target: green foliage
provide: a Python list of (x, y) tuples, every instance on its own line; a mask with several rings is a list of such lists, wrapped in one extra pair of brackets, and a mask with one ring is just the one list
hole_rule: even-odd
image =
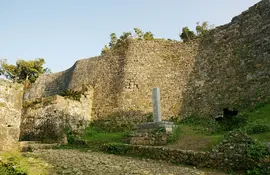
[(210, 26), (207, 21), (206, 21), (202, 22), (201, 26), (200, 23), (200, 22), (195, 23), (198, 24), (196, 26), (196, 30), (197, 36), (202, 36), (206, 34), (209, 30), (213, 28), (213, 26)]
[(153, 40), (154, 38), (153, 32), (152, 34), (149, 30), (148, 32), (146, 32), (143, 36), (144, 40)]
[(153, 122), (154, 119), (153, 114), (154, 113), (150, 113), (146, 115), (146, 122)]
[(270, 173), (270, 168), (269, 170), (270, 164), (270, 162), (266, 162), (264, 161), (267, 156), (268, 156), (269, 159), (270, 153), (267, 149), (266, 146), (259, 142), (255, 141), (254, 143), (248, 146), (247, 151), (247, 156), (253, 160), (257, 162), (255, 165), (247, 170), (247, 174), (251, 175), (255, 175), (268, 174)]
[(76, 139), (76, 137), (72, 131), (67, 127), (66, 126), (63, 130), (63, 131), (67, 138), (68, 144), (74, 144)]
[(111, 39), (109, 43), (109, 47), (112, 47), (116, 45), (118, 39), (115, 33), (111, 33), (110, 38)]
[(83, 132), (81, 136), (80, 135), (80, 139), (85, 140), (87, 143), (89, 148), (96, 150), (100, 150), (102, 145), (106, 143), (113, 143), (111, 142), (123, 143), (124, 136), (126, 135), (126, 132), (109, 132), (97, 127), (92, 124), (90, 124)]
[(109, 46), (105, 45), (106, 46), (102, 49), (101, 54), (102, 55), (106, 54), (110, 49), (118, 49), (122, 47), (120, 46), (124, 46), (126, 45), (128, 40), (132, 38), (134, 39), (143, 40), (153, 40), (154, 38), (154, 34), (149, 31), (145, 33), (141, 30), (138, 28), (134, 28), (134, 30), (135, 34), (133, 36), (131, 32), (123, 32), (123, 33), (118, 39), (115, 33), (113, 33), (110, 35), (110, 39)]
[[(46, 106), (50, 104), (52, 104), (53, 101), (55, 97), (51, 97), (53, 96), (49, 97), (43, 98), (38, 98), (34, 100), (25, 100), (22, 105), (24, 109), (25, 108), (31, 107), (32, 109), (35, 105), (36, 109), (38, 107), (42, 107)], [(36, 106), (39, 104), (40, 104), (40, 106)]]
[(252, 122), (249, 122), (244, 128), (247, 133), (250, 134), (256, 134), (260, 133), (269, 132), (270, 130), (270, 124), (266, 122), (268, 121), (265, 120), (259, 119)]
[(180, 34), (180, 38), (185, 42), (187, 42), (195, 38), (195, 36), (196, 36), (194, 32), (189, 29), (188, 27), (184, 27), (183, 29), (182, 27), (182, 33)]
[(247, 174), (250, 175), (265, 175), (270, 174), (270, 168), (269, 170), (270, 164), (270, 163), (262, 164), (260, 163), (252, 169), (251, 170), (247, 170)]
[(221, 132), (222, 130), (221, 126), (219, 125), (217, 121), (211, 118), (200, 117), (196, 116), (189, 116), (191, 117), (187, 117), (180, 122), (180, 124), (184, 124), (187, 125), (192, 126), (199, 132), (207, 133), (211, 134)]
[(224, 118), (222, 120), (218, 121), (218, 125), (219, 123), (220, 125), (221, 126), (223, 131), (230, 131), (235, 129), (239, 129), (241, 127), (245, 126), (247, 124), (248, 120), (248, 118), (246, 114), (245, 113), (241, 113), (236, 116)]
[(173, 131), (172, 136), (168, 138), (168, 143), (172, 143), (175, 142), (180, 138), (181, 132), (180, 126), (178, 126), (174, 128)]
[(137, 38), (141, 40), (142, 39), (144, 38), (144, 33), (142, 32), (143, 31), (137, 28), (134, 28), (134, 32), (135, 32)]
[(74, 100), (79, 101), (80, 101), (80, 100), (82, 93), (81, 91), (76, 91), (68, 89), (63, 91), (58, 95)]
[(48, 73), (50, 70), (47, 68), (43, 68), (44, 63), (45, 65), (45, 61), (43, 58), (39, 58), (39, 59), (27, 61), (23, 60), (18, 60), (15, 65), (9, 64), (5, 62), (7, 61), (1, 61), (0, 70), (0, 74), (4, 75), (6, 78), (14, 81), (20, 83), (24, 83), (29, 81), (32, 83), (34, 83), (40, 74)]
[(254, 143), (249, 145), (247, 149), (247, 155), (248, 157), (254, 159), (252, 160), (261, 161), (268, 155), (269, 155), (269, 153), (265, 145), (257, 141), (254, 141)]
[(125, 40), (130, 38), (131, 36), (131, 32), (122, 32), (124, 33), (120, 36), (120, 40), (117, 42), (121, 42), (125, 41)]
[(247, 117), (248, 120), (247, 121), (245, 125), (240, 126), (240, 129), (246, 132), (251, 135), (254, 139), (257, 139), (261, 141), (268, 142), (270, 141), (269, 139), (270, 133), (270, 104), (266, 104), (260, 103), (259, 104), (255, 106), (255, 107), (242, 112), (238, 115), (243, 115)]
[(181, 39), (185, 42), (191, 41), (192, 40), (198, 37), (202, 37), (203, 36), (207, 33), (212, 29), (213, 29), (213, 25), (208, 25), (210, 24), (206, 21), (204, 21), (200, 26), (200, 22), (197, 22), (196, 25), (196, 34), (187, 27), (183, 27), (182, 29), (182, 33), (179, 35)]
[(33, 157), (30, 158), (28, 154), (21, 154), (17, 152), (3, 152), (5, 153), (1, 153), (0, 162), (0, 174), (3, 175), (39, 175), (37, 174), (43, 175), (48, 174), (48, 168), (52, 167), (47, 165), (49, 164), (40, 160)]
[(110, 49), (107, 45), (105, 45), (101, 52), (101, 55), (103, 55), (107, 53)]
[(12, 167), (15, 165), (9, 164), (0, 164), (0, 174), (3, 175), (26, 175), (28, 174), (20, 169), (16, 169)]

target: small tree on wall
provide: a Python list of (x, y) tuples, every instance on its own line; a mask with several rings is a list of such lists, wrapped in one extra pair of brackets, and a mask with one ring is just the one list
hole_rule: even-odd
[(143, 31), (138, 28), (134, 28), (134, 30), (135, 34), (133, 36), (131, 32), (123, 32), (123, 33), (118, 39), (115, 33), (111, 33), (110, 36), (110, 41), (108, 47), (106, 44), (105, 47), (102, 49), (101, 54), (102, 55), (103, 55), (108, 52), (111, 48), (115, 48), (124, 44), (125, 44), (128, 39), (132, 38), (142, 40), (152, 40), (154, 39), (154, 35), (153, 33), (149, 31), (144, 33)]
[(134, 36), (141, 40), (142, 38), (143, 40), (144, 34), (145, 33), (141, 32), (143, 31), (137, 28), (134, 28), (134, 29), (136, 36)]
[(15, 81), (13, 82), (24, 83), (28, 83), (26, 82), (34, 83), (40, 74), (49, 73), (51, 72), (50, 69), (42, 67), (45, 63), (45, 61), (42, 57), (38, 59), (28, 61), (22, 60), (18, 60), (16, 63), (16, 65), (8, 64), (6, 60), (2, 60), (0, 63), (0, 71), (1, 75), (3, 75), (8, 79)]
[(110, 39), (111, 39), (109, 43), (109, 46), (112, 47), (115, 45), (116, 45), (118, 39), (117, 38), (116, 34), (115, 33), (111, 33), (110, 35)]
[(180, 34), (179, 35), (181, 39), (185, 42), (192, 40), (198, 37), (202, 37), (203, 36), (212, 29), (215, 27), (212, 25), (208, 25), (210, 24), (206, 21), (204, 21), (200, 26), (200, 22), (197, 22), (196, 25), (196, 34), (187, 27), (183, 27), (182, 29), (182, 33)]
[(149, 31), (145, 33), (143, 37), (145, 40), (153, 40), (154, 38), (154, 36), (152, 32)]
[(184, 27), (183, 29), (182, 27), (182, 33), (180, 34), (180, 38), (185, 42), (189, 41), (195, 38), (196, 35), (195, 35), (193, 31), (189, 30), (189, 28), (188, 27)]
[(201, 26), (200, 23), (200, 22), (195, 23), (198, 24), (196, 26), (196, 30), (197, 36), (201, 36), (205, 34), (210, 30), (213, 29), (213, 25), (208, 25), (210, 24), (206, 21), (202, 22)]

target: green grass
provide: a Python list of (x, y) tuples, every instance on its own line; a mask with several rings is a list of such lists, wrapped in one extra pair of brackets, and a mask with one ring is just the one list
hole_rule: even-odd
[(182, 149), (188, 150), (203, 151), (209, 151), (223, 139), (223, 134), (210, 134), (206, 132), (201, 132), (201, 131), (198, 127), (198, 126), (187, 125), (185, 124), (180, 124), (179, 126), (180, 130), (179, 139), (173, 143), (169, 144), (168, 147)]
[(112, 142), (123, 142), (123, 137), (125, 136), (125, 132), (106, 132), (94, 127), (87, 127), (85, 131), (81, 138), (88, 141), (90, 143), (99, 143), (97, 144)]
[[(30, 156), (26, 154), (21, 154), (17, 152), (6, 152), (1, 154), (0, 170), (0, 174), (7, 175), (25, 175), (23, 174), (32, 175), (38, 175), (36, 174), (43, 175), (48, 175), (49, 173), (49, 168), (51, 168), (51, 166), (45, 162), (41, 160)], [(15, 170), (10, 167), (15, 166), (16, 168)], [(4, 166), (4, 164), (8, 165), (9, 166)], [(1, 163), (2, 161), (2, 165)]]
[(259, 119), (266, 120), (269, 124), (270, 122), (270, 104), (267, 104), (261, 107), (257, 108), (255, 108), (255, 109), (251, 111), (247, 111), (246, 114), (248, 115), (248, 119), (249, 121), (253, 121)]
[[(246, 126), (243, 126), (242, 129), (246, 130), (250, 128), (253, 128), (259, 125), (264, 127), (262, 131), (261, 129), (261, 132), (253, 133), (250, 134), (252, 138), (259, 140), (257, 141), (265, 142), (269, 142), (270, 140), (270, 104), (266, 104), (258, 108), (256, 108), (250, 111), (247, 111), (243, 112), (243, 116), (244, 114), (248, 119)], [(265, 129), (269, 128), (268, 129), (268, 130)]]
[[(115, 142), (116, 143), (123, 143), (124, 136), (126, 135), (126, 132), (110, 132), (102, 130), (99, 128), (91, 126), (90, 126), (86, 128), (83, 133), (80, 137), (81, 140), (83, 140), (87, 141), (88, 145), (86, 149), (90, 149), (94, 150), (99, 151), (101, 147), (103, 144)], [(65, 146), (61, 146), (61, 148), (72, 149), (76, 149), (80, 148), (80, 145), (67, 145)], [(84, 151), (83, 147), (82, 150), (83, 151)]]
[(250, 136), (254, 139), (256, 139), (261, 142), (269, 142), (270, 140), (270, 132), (264, 132), (266, 133), (253, 134)]

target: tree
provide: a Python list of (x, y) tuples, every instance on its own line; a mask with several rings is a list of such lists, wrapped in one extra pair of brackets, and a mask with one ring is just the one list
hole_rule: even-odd
[(145, 33), (143, 37), (145, 40), (153, 40), (154, 38), (154, 34), (151, 32), (149, 31)]
[(123, 41), (131, 37), (131, 32), (122, 32), (124, 33), (120, 36), (120, 40)]
[(143, 31), (137, 28), (134, 28), (135, 33), (137, 38), (139, 39), (143, 39), (144, 33), (142, 32)]
[(195, 38), (195, 35), (193, 31), (190, 31), (188, 27), (184, 27), (183, 29), (182, 27), (182, 33), (180, 34), (180, 38), (185, 42), (189, 41)]
[(28, 61), (22, 60), (18, 60), (16, 63), (16, 65), (8, 64), (5, 60), (1, 62), (0, 70), (1, 74), (5, 76), (6, 78), (14, 81), (15, 82), (22, 83), (26, 83), (30, 81), (32, 83), (34, 83), (40, 74), (42, 74), (50, 72), (50, 69), (46, 68), (43, 68), (44, 63), (45, 65), (45, 61), (42, 57), (38, 59)]
[(117, 38), (116, 34), (115, 33), (111, 33), (110, 37), (111, 39), (110, 43), (109, 44), (110, 47), (112, 47), (116, 45), (118, 39)]
[(205, 21), (201, 23), (203, 24), (201, 25), (200, 26), (200, 22), (195, 23), (198, 24), (196, 26), (196, 30), (197, 36), (200, 36), (205, 34), (213, 27), (209, 25), (207, 21)]
[(101, 55), (103, 55), (109, 51), (111, 49), (106, 45), (105, 45), (101, 52)]

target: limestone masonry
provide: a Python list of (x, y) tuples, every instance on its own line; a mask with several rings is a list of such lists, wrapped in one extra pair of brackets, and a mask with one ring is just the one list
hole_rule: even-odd
[(92, 119), (103, 118), (119, 110), (124, 111), (137, 110), (147, 113), (152, 111), (151, 92), (154, 87), (159, 87), (161, 94), (161, 109), (163, 119), (178, 115), (183, 117), (190, 115), (210, 116), (214, 117), (223, 114), (223, 109), (238, 110), (253, 106), (259, 103), (268, 102), (270, 97), (270, 0), (263, 0), (233, 19), (230, 23), (216, 28), (200, 39), (187, 43), (163, 40), (155, 40), (145, 41), (132, 39), (123, 47), (121, 52), (113, 51), (101, 56), (77, 61), (70, 69), (58, 73), (40, 76), (36, 82), (30, 88), (25, 90), (24, 100), (33, 100), (38, 98), (56, 95), (67, 89), (79, 90), (84, 85), (91, 85), (94, 90), (92, 110)]
[(88, 86), (88, 90), (81, 96), (80, 101), (73, 100), (60, 96), (55, 96), (39, 99), (35, 101), (25, 101), (22, 115), (20, 139), (23, 140), (35, 140), (45, 142), (60, 142), (65, 143), (67, 142), (66, 137), (67, 132), (72, 131), (73, 133), (77, 133), (88, 125), (91, 118), (92, 113), (93, 93), (93, 88), (89, 87)]
[(16, 84), (3, 80), (0, 79), (0, 140), (1, 142), (0, 147), (0, 151), (5, 151), (10, 150), (17, 149), (17, 143), (19, 139), (20, 131), (21, 114), (22, 104), (23, 90), (23, 86), (19, 84)]

